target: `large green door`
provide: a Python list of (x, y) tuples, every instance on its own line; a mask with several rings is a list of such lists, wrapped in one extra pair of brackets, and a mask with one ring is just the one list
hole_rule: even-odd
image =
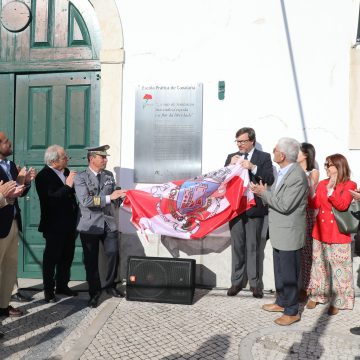
[[(69, 169), (82, 170), (87, 164), (85, 147), (98, 144), (99, 90), (99, 72), (92, 71), (90, 72), (56, 73), (16, 75), (15, 107), (14, 158), (15, 163), (21, 166), (31, 166), (39, 170), (44, 166), (43, 159), (44, 151), (49, 145), (56, 144), (63, 146), (71, 158), (69, 162)], [(41, 267), (44, 244), (44, 239), (37, 229), (40, 217), (40, 210), (38, 198), (34, 184), (26, 197), (20, 200), (23, 222), (23, 235), (19, 247), (19, 262), (18, 277), (41, 278)], [(74, 280), (81, 280), (85, 278), (80, 240), (78, 239), (76, 245), (75, 256), (70, 277)]]
[[(100, 31), (94, 10), (90, 1), (78, 0), (0, 0), (1, 21), (0, 30), (0, 127), (13, 142), (14, 150), (13, 160), (19, 165), (33, 166), (38, 170), (42, 168), (44, 151), (50, 144), (58, 144), (64, 147), (72, 158), (69, 163), (71, 168), (82, 169), (86, 164), (84, 147), (91, 145), (98, 145), (99, 111), (100, 62), (99, 58), (101, 45)], [(45, 241), (37, 230), (40, 215), (39, 210), (39, 203), (35, 188), (34, 185), (26, 198), (19, 199), (22, 210), (23, 233), (19, 249), (19, 277), (41, 278), (41, 264)], [(85, 279), (81, 249), (78, 241), (72, 273), (72, 279)]]

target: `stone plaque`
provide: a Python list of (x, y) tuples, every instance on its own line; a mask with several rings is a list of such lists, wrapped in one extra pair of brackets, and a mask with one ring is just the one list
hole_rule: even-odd
[(135, 110), (135, 183), (163, 183), (172, 180), (188, 179), (201, 174), (202, 140), (202, 84), (194, 85), (141, 85), (136, 89)]

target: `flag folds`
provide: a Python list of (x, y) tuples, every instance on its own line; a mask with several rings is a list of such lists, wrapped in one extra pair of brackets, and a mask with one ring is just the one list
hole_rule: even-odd
[(230, 165), (215, 171), (187, 180), (174, 181), (159, 185), (153, 185), (137, 190), (128, 190), (123, 206), (131, 210), (132, 214), (131, 221), (137, 229), (143, 232), (148, 231), (152, 233), (171, 236), (186, 239), (196, 239), (204, 237), (239, 214), (247, 210), (255, 204), (254, 196), (249, 189), (249, 172), (240, 165)]

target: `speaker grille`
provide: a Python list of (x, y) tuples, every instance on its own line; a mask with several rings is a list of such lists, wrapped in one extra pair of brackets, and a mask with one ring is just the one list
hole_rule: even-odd
[(130, 257), (128, 261), (127, 286), (127, 300), (148, 301), (165, 302), (174, 303), (191, 304), (192, 302), (194, 291), (195, 270), (196, 262), (192, 259), (179, 259), (152, 257)]

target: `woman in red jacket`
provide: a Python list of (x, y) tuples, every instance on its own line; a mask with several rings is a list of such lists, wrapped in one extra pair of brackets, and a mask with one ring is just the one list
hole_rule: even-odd
[(356, 190), (356, 183), (350, 180), (350, 171), (348, 163), (345, 157), (340, 154), (335, 154), (327, 157), (324, 165), (327, 173), (328, 178), (319, 183), (315, 193), (310, 200), (310, 206), (315, 209), (319, 209), (316, 219), (315, 225), (312, 233), (313, 239), (313, 261), (311, 270), (310, 289), (310, 299), (307, 304), (307, 309), (313, 309), (319, 303), (330, 303), (328, 311), (328, 315), (336, 315), (340, 309), (352, 309), (354, 305), (354, 293), (352, 269), (351, 246), (351, 238), (349, 234), (343, 234), (339, 232), (335, 218), (332, 211), (332, 206), (341, 211), (345, 211), (349, 206), (352, 200), (352, 196), (349, 190)]

